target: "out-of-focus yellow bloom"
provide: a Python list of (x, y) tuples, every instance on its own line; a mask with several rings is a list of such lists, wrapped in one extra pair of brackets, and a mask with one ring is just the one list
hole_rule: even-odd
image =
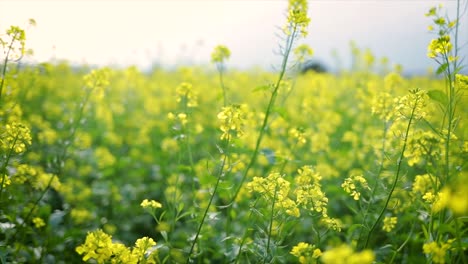
[(43, 219), (39, 217), (34, 217), (32, 220), (33, 223), (35, 227), (39, 229), (40, 228), (46, 225)]
[(214, 63), (222, 63), (230, 57), (231, 53), (229, 49), (225, 46), (223, 45), (219, 45), (217, 46), (216, 46), (211, 54), (211, 61)]
[(426, 243), (423, 245), (423, 249), (424, 253), (430, 255), (430, 257), (434, 263), (441, 263), (441, 264), (445, 263), (445, 259), (446, 253), (451, 247), (452, 242), (453, 243), (454, 239), (452, 239), (447, 241), (447, 243), (440, 243), (440, 244), (434, 241), (432, 242)]
[(397, 223), (398, 219), (397, 217), (390, 217), (386, 216), (383, 221), (383, 227), (382, 229), (387, 232), (391, 232), (389, 231), (393, 230)]
[(333, 248), (324, 252), (320, 260), (325, 264), (371, 264), (375, 259), (374, 253), (370, 250), (366, 250), (359, 252), (354, 252), (353, 248), (349, 245), (343, 244), (343, 245)]
[(146, 208), (155, 209), (162, 208), (162, 204), (154, 200), (151, 200), (145, 199), (141, 202), (140, 206), (146, 209)]

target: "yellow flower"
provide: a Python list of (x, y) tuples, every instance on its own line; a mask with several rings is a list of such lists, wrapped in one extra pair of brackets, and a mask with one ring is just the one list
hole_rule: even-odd
[(144, 199), (141, 203), (140, 205), (144, 208), (147, 209), (147, 208), (152, 209), (162, 208), (162, 204), (154, 200), (152, 200)]
[(441, 55), (448, 55), (449, 53), (452, 49), (452, 45), (450, 41), (450, 36), (448, 35), (444, 35), (436, 39), (431, 40), (431, 41), (427, 49), (428, 52), (427, 55), (430, 58), (435, 58)]
[(195, 107), (198, 106), (198, 96), (196, 92), (193, 88), (192, 84), (187, 82), (182, 82), (176, 89), (177, 97), (176, 101), (183, 104), (183, 106), (191, 107)]
[(225, 139), (228, 140), (232, 139), (232, 137), (242, 137), (245, 133), (243, 129), (245, 122), (247, 111), (247, 106), (243, 104), (244, 105), (234, 105), (223, 107), (221, 112), (219, 112), (217, 116), (218, 120), (222, 122), (220, 128), (223, 133), (220, 138), (223, 140)]
[(46, 225), (43, 219), (39, 217), (36, 217), (32, 219), (34, 226), (39, 229), (40, 228)]
[(298, 258), (299, 262), (299, 263), (303, 264), (308, 263), (316, 263), (316, 259), (318, 259), (322, 254), (321, 250), (314, 245), (310, 245), (310, 244), (303, 242), (301, 242), (294, 246), (290, 252), (290, 254)]
[(292, 34), (290, 29), (299, 30), (302, 36), (306, 37), (308, 32), (307, 29), (309, 22), (310, 24), (310, 19), (308, 16), (308, 5), (307, 0), (289, 0), (288, 10), (287, 25), (284, 29), (284, 32), (288, 35)]
[(306, 58), (313, 55), (313, 51), (308, 44), (301, 44), (294, 49), (294, 53), (296, 57), (297, 61), (301, 62), (301, 63), (305, 61), (305, 57)]
[(0, 133), (2, 136), (0, 143), (0, 148), (4, 150), (4, 151), (8, 151), (12, 150), (14, 153), (19, 154), (25, 152), (27, 147), (32, 144), (32, 139), (30, 129), (23, 124), (18, 122), (13, 122), (9, 124), (6, 124), (4, 128), (0, 128)]
[(231, 53), (229, 49), (225, 46), (223, 45), (219, 45), (215, 47), (211, 55), (211, 61), (214, 63), (221, 63), (228, 59), (230, 57)]
[[(155, 246), (157, 244), (156, 243), (152, 238), (146, 237), (145, 237), (138, 239), (135, 243), (135, 245), (132, 251), (132, 255), (133, 255), (138, 259), (144, 259), (147, 252), (151, 250), (151, 248)], [(155, 253), (155, 251), (154, 251), (149, 254), (154, 253)]]
[(93, 232), (89, 232), (84, 243), (76, 248), (76, 252), (81, 255), (85, 255), (82, 258), (85, 262), (93, 258), (97, 263), (105, 263), (110, 259), (113, 254), (113, 248), (112, 237), (99, 229)]
[(361, 175), (351, 175), (350, 177), (346, 178), (344, 182), (341, 186), (344, 190), (352, 196), (354, 200), (359, 200), (361, 194), (360, 193), (357, 188), (357, 184), (358, 184), (363, 188), (370, 189), (368, 186), (367, 182), (363, 176)]
[(390, 217), (386, 216), (383, 221), (383, 227), (382, 229), (387, 232), (389, 232), (394, 228), (397, 223), (398, 218), (396, 217)]
[(449, 250), (454, 240), (452, 239), (447, 241), (447, 243), (440, 243), (440, 244), (434, 241), (429, 243), (425, 243), (423, 246), (423, 252), (426, 254), (431, 255), (432, 261), (435, 263), (445, 263), (445, 258), (447, 250)]
[(333, 248), (324, 252), (321, 259), (324, 264), (371, 264), (375, 259), (374, 253), (370, 250), (365, 250), (361, 252), (354, 252), (353, 248), (349, 245), (343, 244), (343, 245)]

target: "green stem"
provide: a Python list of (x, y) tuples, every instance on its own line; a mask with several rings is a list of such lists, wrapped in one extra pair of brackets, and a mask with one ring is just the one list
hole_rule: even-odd
[[(384, 122), (384, 132), (382, 142), (381, 160), (380, 163), (375, 179), (370, 198), (369, 199), (369, 203), (364, 213), (363, 226), (363, 228), (366, 224), (367, 219), (371, 205), (374, 201), (374, 197), (377, 190), (378, 185), (380, 176), (384, 168), (385, 147), (386, 140), (388, 129), (388, 127), (387, 122)], [(363, 234), (363, 230), (362, 228), (359, 234), (358, 243), (360, 243)]]
[(14, 43), (16, 39), (16, 37), (18, 33), (15, 33), (9, 46), (7, 50), (3, 65), (2, 74), (2, 78), (0, 84), (0, 106), (1, 104), (2, 94), (6, 72), (8, 62), (8, 58), (11, 51)]
[(223, 176), (224, 171), (223, 170), (228, 156), (230, 143), (228, 139), (227, 141), (227, 150), (224, 154), (223, 160), (221, 164), (221, 167), (217, 176), (217, 180), (216, 182), (208, 204), (205, 210), (200, 223), (198, 227), (197, 232), (191, 246), (190, 252), (189, 252), (186, 263), (190, 263), (191, 257), (195, 246), (199, 236), (210, 207), (213, 201), (220, 183), (221, 179)]
[(417, 103), (418, 99), (415, 100), (414, 107), (413, 107), (406, 130), (402, 150), (399, 157), (397, 161), (397, 169), (395, 178), (387, 198), (383, 207), (376, 221), (375, 221), (368, 234), (365, 245), (365, 248), (368, 248), (370, 238), (377, 225), (379, 224), (387, 208), (393, 193), (395, 189), (398, 182), (401, 170), (401, 164), (404, 157), (404, 153), (406, 149), (409, 132), (414, 117), (414, 113), (417, 106)]
[(220, 64), (217, 64), (217, 68), (218, 72), (219, 80), (223, 93), (223, 104), (225, 108), (227, 105), (227, 95), (226, 88), (224, 84), (223, 77), (223, 67), (222, 63), (218, 63)]
[(461, 243), (462, 243), (462, 237), (460, 237), (461, 231), (456, 217), (454, 220), (454, 221), (456, 233), (457, 239), (456, 238), (457, 244), (458, 249), (461, 254), (462, 263), (466, 264), (467, 263), (466, 256), (465, 256), (463, 247)]
[(257, 158), (261, 142), (265, 134), (269, 119), (275, 103), (280, 85), (281, 82), (286, 72), (288, 59), (293, 45), (294, 39), (297, 33), (297, 29), (295, 25), (292, 32), (288, 37), (286, 41), (286, 47), (283, 59), (280, 73), (271, 95), (266, 111), (265, 116), (262, 123), (256, 143), (254, 151), (252, 155), (249, 163), (244, 172), (240, 182), (231, 200), (231, 203), (235, 201), (247, 177), (248, 173), (255, 163)]
[(274, 216), (274, 207), (275, 207), (278, 190), (278, 185), (276, 185), (272, 203), (271, 206), (271, 213), (269, 221), (269, 226), (267, 242), (266, 250), (266, 254), (267, 254), (264, 259), (263, 263), (266, 263), (267, 259), (269, 255), (270, 247), (272, 232)]

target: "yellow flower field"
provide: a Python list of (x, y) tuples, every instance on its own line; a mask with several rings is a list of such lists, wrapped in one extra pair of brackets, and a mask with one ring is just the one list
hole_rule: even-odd
[(67, 63), (17, 64), (25, 52), (26, 32), (13, 26), (0, 39), (5, 55), (1, 63), (0, 108), (0, 263), (377, 263), (467, 263), (468, 177), (468, 99), (468, 76), (460, 74), (461, 61), (453, 37), (456, 21), (442, 19), (440, 7), (427, 12), (439, 34), (428, 45), (428, 57), (440, 63), (437, 74), (420, 77), (404, 77), (398, 67), (383, 71), (373, 55), (352, 47), (359, 68), (338, 73), (300, 72), (301, 63), (313, 53), (311, 48), (301, 44), (301, 38), (308, 33), (307, 0), (290, 0), (287, 20), (283, 27), (282, 62), (277, 72), (257, 70), (243, 71), (227, 68), (225, 62), (234, 55), (223, 44), (213, 49), (212, 67), (192, 66), (169, 70), (158, 68), (146, 73), (133, 66), (125, 69), (73, 67)]

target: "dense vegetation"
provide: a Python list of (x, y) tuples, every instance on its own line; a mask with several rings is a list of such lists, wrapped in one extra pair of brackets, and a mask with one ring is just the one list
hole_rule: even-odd
[(440, 7), (431, 9), (426, 15), (435, 22), (431, 29), (437, 34), (428, 47), (428, 56), (441, 65), (432, 76), (403, 78), (400, 67), (391, 68), (386, 59), (381, 60), (353, 45), (354, 66), (352, 70), (333, 74), (308, 71), (300, 75), (301, 63), (313, 53), (309, 47), (297, 44), (308, 31), (307, 1), (290, 0), (281, 52), (283, 60), (278, 72), (238, 71), (227, 68), (225, 63), (231, 55), (227, 46), (217, 46), (211, 58), (217, 70), (200, 67), (180, 67), (175, 70), (156, 69), (146, 74), (134, 67), (124, 69), (73, 67), (66, 63), (21, 66), (18, 62), (25, 52), (25, 30), (12, 26), (0, 40), (4, 53), (0, 89), (0, 262), (8, 263), (240, 263), (467, 263), (468, 176), (467, 171), (468, 144), (467, 103), (468, 76), (459, 74), (461, 66), (456, 40), (458, 23), (442, 16)]

